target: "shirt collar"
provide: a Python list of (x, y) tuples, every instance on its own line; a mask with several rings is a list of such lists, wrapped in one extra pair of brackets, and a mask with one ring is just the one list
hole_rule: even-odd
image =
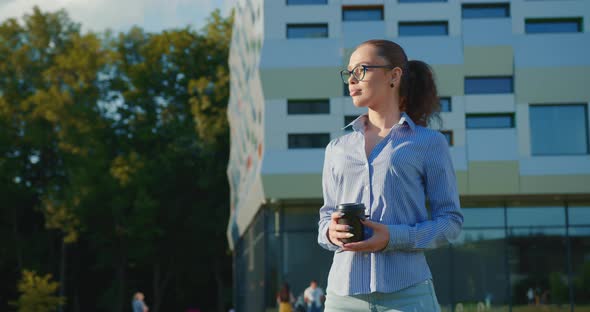
[[(353, 131), (359, 131), (363, 133), (364, 133), (365, 126), (365, 122), (368, 117), (367, 113), (361, 115), (344, 127), (343, 129), (349, 126), (352, 126)], [(406, 112), (402, 112), (400, 116), (400, 121), (396, 124), (400, 125), (407, 124), (413, 132), (414, 129), (415, 131), (415, 124), (412, 119), (408, 116)]]

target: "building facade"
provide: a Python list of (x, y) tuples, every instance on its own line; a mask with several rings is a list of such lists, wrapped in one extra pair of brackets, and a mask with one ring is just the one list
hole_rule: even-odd
[(366, 111), (354, 107), (338, 72), (348, 65), (348, 58), (356, 46), (367, 39), (389, 39), (403, 46), (409, 58), (425, 61), (434, 69), (441, 103), (442, 124), (433, 126), (447, 136), (456, 174), (465, 221), (462, 236), (447, 246), (427, 252), (440, 304), (445, 311), (477, 309), (477, 304), (514, 312), (529, 304), (551, 304), (564, 311), (590, 309), (590, 107), (590, 0), (238, 0), (235, 9), (235, 22), (229, 63), (231, 75), (228, 115), (231, 127), (231, 152), (228, 174), (232, 192), (228, 237), (234, 251), (236, 307), (238, 311), (260, 311), (276, 309), (275, 296), (280, 284), (288, 281), (297, 297), (314, 278), (325, 288), (332, 254), (317, 245), (318, 210), (322, 204), (321, 176), (325, 147), (330, 140), (347, 133), (346, 124)]

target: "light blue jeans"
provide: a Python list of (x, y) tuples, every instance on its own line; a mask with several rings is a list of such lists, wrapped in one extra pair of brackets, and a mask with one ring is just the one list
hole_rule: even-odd
[(368, 294), (355, 295), (349, 296), (339, 296), (329, 291), (327, 293), (324, 312), (358, 312), (362, 311), (379, 312), (420, 312), (424, 311), (433, 312), (440, 312), (440, 307), (437, 300), (432, 281), (430, 279), (393, 293), (381, 293), (377, 292)]

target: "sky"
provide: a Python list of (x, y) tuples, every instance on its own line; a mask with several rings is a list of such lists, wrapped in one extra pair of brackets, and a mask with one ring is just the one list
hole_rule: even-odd
[(53, 12), (63, 8), (67, 11), (73, 21), (81, 24), (83, 31), (90, 31), (101, 32), (109, 28), (116, 32), (129, 30), (132, 26), (137, 25), (149, 32), (158, 32), (164, 29), (185, 27), (189, 25), (197, 30), (204, 26), (206, 19), (214, 9), (219, 8), (224, 16), (228, 15), (232, 6), (238, 0), (0, 0), (0, 23), (4, 22), (7, 18), (14, 17), (22, 21), (23, 15), (32, 13), (32, 8), (37, 5), (45, 12)]

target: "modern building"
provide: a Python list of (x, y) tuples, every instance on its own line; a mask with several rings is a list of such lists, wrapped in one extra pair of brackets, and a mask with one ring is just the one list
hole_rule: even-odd
[(508, 312), (528, 304), (530, 288), (534, 303), (561, 304), (561, 311), (590, 309), (590, 136), (589, 126), (590, 78), (590, 0), (238, 0), (235, 9), (235, 22), (230, 56), (231, 94), (228, 110), (231, 127), (231, 154), (228, 172), (232, 193), (228, 234), (235, 256), (235, 298), (238, 312), (275, 310), (275, 294), (282, 283), (287, 281), (298, 296), (313, 278), (325, 289), (332, 254), (317, 245), (318, 210), (322, 204), (321, 174), (325, 147), (330, 140), (347, 133), (342, 127), (365, 110), (355, 108), (339, 76), (355, 46), (368, 39), (381, 38), (399, 42), (410, 58), (428, 62), (435, 71), (440, 98), (443, 124), (437, 128), (447, 136), (457, 178), (465, 221), (462, 236), (451, 244), (427, 253), (440, 303), (445, 311), (474, 309), (479, 302)]

